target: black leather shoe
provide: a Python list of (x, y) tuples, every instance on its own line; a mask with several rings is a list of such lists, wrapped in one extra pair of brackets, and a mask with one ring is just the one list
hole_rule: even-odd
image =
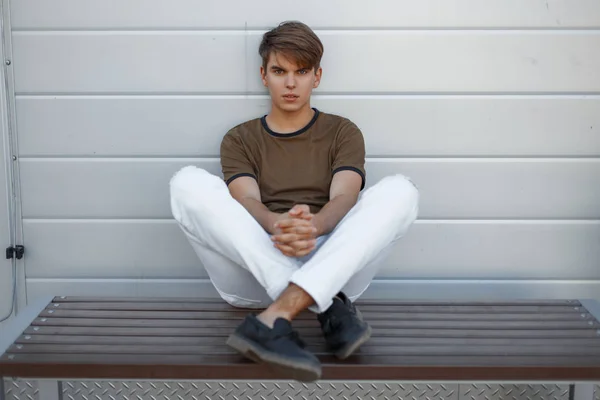
[(367, 323), (363, 321), (360, 311), (356, 308), (344, 293), (340, 292), (334, 299), (332, 305), (324, 312), (317, 316), (321, 326), (328, 348), (333, 351), (337, 358), (344, 359), (348, 357), (370, 338), (371, 334), (371, 328)]
[(271, 329), (261, 322), (253, 315), (249, 315), (244, 320), (230, 336), (226, 343), (251, 360), (261, 363), (266, 363), (276, 368), (275, 370), (284, 377), (304, 382), (311, 382), (317, 380), (321, 377), (321, 364), (317, 357), (305, 349), (305, 344), (300, 338), (297, 332), (292, 330), (291, 323), (286, 319), (278, 318)]

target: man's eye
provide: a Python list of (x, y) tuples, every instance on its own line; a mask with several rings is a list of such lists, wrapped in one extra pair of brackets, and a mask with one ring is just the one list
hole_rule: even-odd
[(300, 74), (304, 74), (308, 73), (308, 70), (307, 69), (303, 69), (299, 71)]
[(284, 71), (280, 70), (274, 70), (274, 73), (276, 74), (280, 74)]

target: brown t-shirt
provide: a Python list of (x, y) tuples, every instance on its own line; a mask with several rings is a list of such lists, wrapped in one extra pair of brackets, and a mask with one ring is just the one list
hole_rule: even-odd
[(265, 117), (254, 119), (232, 128), (224, 137), (221, 144), (221, 163), (223, 175), (227, 185), (240, 176), (250, 176), (257, 180), (260, 190), (262, 201), (271, 212), (286, 212), (296, 204), (306, 204), (310, 206), (311, 212), (316, 213), (329, 201), (329, 190), (333, 175), (341, 170), (351, 170), (357, 172), (362, 178), (361, 191), (365, 184), (365, 149), (363, 136), (358, 127), (346, 118), (321, 112), (315, 109), (314, 117), (305, 128), (293, 133), (279, 134), (269, 129)]

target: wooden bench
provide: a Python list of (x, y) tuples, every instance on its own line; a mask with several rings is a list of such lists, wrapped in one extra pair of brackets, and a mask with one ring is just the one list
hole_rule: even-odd
[[(476, 382), (489, 381), (586, 383), (582, 390), (589, 391), (594, 381), (600, 382), (600, 304), (593, 300), (563, 301), (451, 302), (358, 301), (359, 307), (373, 328), (373, 338), (348, 360), (339, 361), (327, 352), (315, 316), (307, 311), (293, 325), (323, 362), (323, 380), (436, 381)], [(211, 299), (54, 297), (30, 306), (11, 323), (11, 333), (0, 340), (0, 376), (17, 378), (63, 380), (279, 380), (276, 371), (246, 360), (225, 345), (225, 339), (249, 311), (234, 308), (219, 300)], [(585, 398), (581, 390), (576, 398)]]

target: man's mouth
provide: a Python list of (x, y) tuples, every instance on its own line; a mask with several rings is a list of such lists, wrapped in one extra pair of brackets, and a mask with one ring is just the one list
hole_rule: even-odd
[(290, 99), (296, 98), (300, 97), (299, 96), (291, 94), (287, 94), (282, 97)]

